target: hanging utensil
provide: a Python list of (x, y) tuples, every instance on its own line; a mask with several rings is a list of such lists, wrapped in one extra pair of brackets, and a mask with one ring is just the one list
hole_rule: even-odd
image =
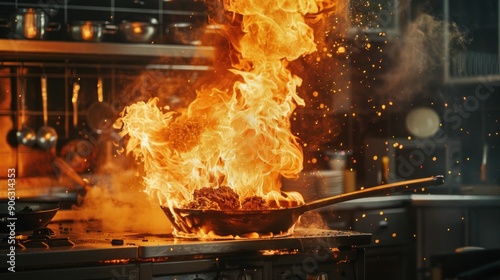
[(75, 81), (73, 84), (72, 104), (73, 106), (73, 127), (76, 128), (77, 128), (78, 124), (78, 102), (80, 86), (78, 82)]
[(97, 82), (97, 101), (91, 104), (87, 111), (87, 122), (91, 129), (92, 129), (98, 133), (102, 133), (108, 131), (112, 128), (113, 119), (114, 115), (111, 107), (108, 103), (104, 102), (103, 85), (103, 81), (100, 75)]
[(161, 206), (162, 210), (178, 232), (182, 233), (195, 234), (199, 232), (209, 233), (210, 232), (222, 237), (227, 236), (240, 236), (252, 233), (283, 235), (291, 234), (293, 227), (303, 213), (342, 202), (360, 198), (364, 198), (399, 191), (406, 191), (423, 187), (440, 185), (444, 184), (444, 176), (433, 176), (430, 177), (411, 180), (382, 185), (317, 200), (293, 207), (265, 210), (236, 210), (232, 211), (222, 210), (172, 208), (173, 214), (170, 208)]
[(26, 102), (25, 98), (26, 92), (26, 81), (24, 77), (20, 77), (20, 86), (21, 108), (21, 112), (20, 127), (16, 133), (17, 140), (20, 144), (31, 147), (35, 145), (36, 141), (36, 132), (30, 127), (26, 123)]
[(481, 183), (486, 183), (488, 182), (487, 173), (488, 152), (488, 146), (485, 142), (485, 144), (483, 144), (481, 167), (480, 165), (480, 179)]
[(43, 119), (44, 125), (38, 129), (37, 133), (37, 137), (36, 141), (39, 146), (44, 149), (50, 149), (55, 146), (57, 141), (58, 137), (56, 130), (52, 127), (48, 125), (48, 104), (47, 83), (47, 79), (46, 75), (42, 75), (41, 82), (42, 105), (43, 107)]

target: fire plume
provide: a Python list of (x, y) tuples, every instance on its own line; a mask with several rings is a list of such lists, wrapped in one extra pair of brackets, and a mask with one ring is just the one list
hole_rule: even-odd
[(303, 80), (286, 69), (289, 62), (316, 50), (312, 28), (303, 20), (307, 14), (317, 14), (322, 7), (314, 1), (287, 0), (273, 1), (223, 0), (225, 12), (234, 17), (230, 25), (240, 27), (240, 32), (227, 32), (237, 61), (233, 61), (230, 73), (235, 82), (228, 87), (223, 87), (227, 82), (221, 77), (212, 77), (221, 80), (220, 87), (198, 89), (196, 99), (186, 108), (174, 111), (161, 106), (158, 97), (145, 102), (138, 102), (125, 108), (117, 124), (121, 129), (121, 136), (127, 136), (126, 152), (133, 154), (144, 166), (145, 191), (152, 197), (158, 199), (161, 205), (171, 207), (180, 207), (182, 203), (191, 199), (194, 190), (206, 187), (230, 186), (242, 199), (254, 195), (260, 196), (278, 207), (287, 206), (282, 202), (291, 200), (303, 204), (302, 198), (298, 193), (283, 198), (280, 192), (282, 177), (290, 178), (297, 177), (303, 166), (303, 154), (297, 138), (291, 133), (289, 120), (297, 105), (305, 105), (303, 100), (296, 92)]

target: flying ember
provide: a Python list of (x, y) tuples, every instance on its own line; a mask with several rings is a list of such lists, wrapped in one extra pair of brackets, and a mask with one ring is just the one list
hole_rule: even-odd
[(220, 87), (198, 89), (196, 99), (185, 108), (174, 111), (162, 106), (158, 98), (133, 104), (125, 108), (118, 123), (123, 137), (127, 138), (126, 151), (133, 154), (144, 167), (145, 191), (163, 206), (180, 207), (192, 200), (194, 191), (204, 188), (230, 187), (238, 195), (240, 203), (251, 196), (261, 197), (271, 205), (281, 207), (304, 202), (300, 194), (292, 193), (284, 197), (280, 192), (282, 177), (291, 178), (297, 177), (303, 167), (303, 154), (297, 138), (291, 133), (290, 117), (297, 105), (304, 105), (304, 100), (295, 92), (303, 80), (286, 68), (289, 62), (316, 50), (312, 28), (304, 20), (306, 15), (319, 14), (323, 8), (323, 2), (309, 1), (272, 1), (224, 0), (223, 4), (226, 15), (231, 18), (226, 29), (238, 27), (240, 32), (226, 32), (234, 53), (229, 55), (236, 58), (229, 70), (234, 81), (228, 88), (222, 77), (213, 77), (221, 80)]

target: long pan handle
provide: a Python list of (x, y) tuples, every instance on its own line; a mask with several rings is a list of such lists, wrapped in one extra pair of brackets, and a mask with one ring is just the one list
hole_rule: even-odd
[(436, 186), (444, 184), (444, 175), (438, 175), (436, 176), (421, 178), (386, 184), (368, 188), (352, 192), (321, 199), (309, 202), (299, 207), (302, 213), (334, 204), (350, 200), (361, 198), (365, 198), (380, 195), (386, 195), (395, 192), (409, 190), (431, 186)]

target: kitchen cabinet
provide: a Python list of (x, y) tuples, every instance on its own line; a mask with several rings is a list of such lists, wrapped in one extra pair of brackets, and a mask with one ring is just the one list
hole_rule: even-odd
[[(477, 2), (462, 0), (444, 0), (443, 4), (445, 21), (449, 24), (444, 31), (444, 49), (446, 53), (444, 72), (445, 81), (451, 83), (485, 83), (498, 82), (500, 79), (500, 66), (499, 62), (500, 48), (499, 9), (500, 5), (498, 0), (488, 0)], [(462, 40), (456, 40), (456, 35), (460, 35)]]
[(431, 261), (434, 257), (448, 254), (453, 255), (456, 249), (467, 247), (480, 247), (486, 249), (500, 249), (500, 240), (498, 236), (500, 229), (500, 196), (454, 195), (433, 195), (405, 194), (376, 198), (360, 199), (341, 203), (321, 211), (323, 217), (330, 228), (352, 230), (372, 233), (372, 244), (366, 247), (366, 279), (413, 279), (417, 280), (431, 279)]
[(410, 3), (412, 1), (404, 0), (383, 0), (385, 1), (377, 0), (368, 2), (357, 0), (350, 0), (348, 3), (349, 31), (349, 35), (353, 37), (362, 35), (368, 37), (372, 41), (383, 41), (388, 39), (392, 40), (401, 34), (402, 30), (408, 25), (408, 14)]

